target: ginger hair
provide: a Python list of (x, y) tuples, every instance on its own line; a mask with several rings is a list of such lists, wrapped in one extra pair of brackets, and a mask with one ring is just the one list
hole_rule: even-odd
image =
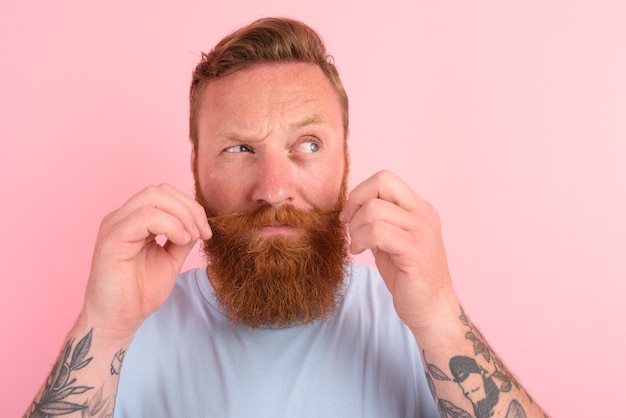
[(198, 145), (198, 118), (202, 95), (206, 88), (211, 81), (257, 64), (278, 63), (307, 63), (319, 66), (330, 82), (337, 94), (342, 111), (342, 115), (344, 138), (347, 138), (348, 128), (348, 98), (332, 58), (327, 52), (324, 42), (317, 32), (300, 21), (287, 18), (263, 18), (237, 30), (224, 38), (208, 53), (202, 53), (201, 60), (194, 70), (190, 90), (190, 104), (189, 135), (196, 152)]

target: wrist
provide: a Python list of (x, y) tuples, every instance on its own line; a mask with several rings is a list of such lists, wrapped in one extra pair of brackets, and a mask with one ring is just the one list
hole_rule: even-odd
[(100, 345), (110, 345), (114, 347), (127, 347), (130, 343), (135, 335), (136, 329), (118, 326), (115, 324), (106, 324), (95, 315), (94, 314), (90, 314), (88, 310), (83, 309), (76, 321), (72, 332), (82, 333), (91, 331), (94, 338), (97, 338)]
[(416, 321), (411, 324), (407, 324), (417, 342), (420, 347), (445, 345), (460, 338), (464, 338), (465, 331), (465, 327), (462, 319), (463, 315), (463, 311), (458, 300), (454, 297), (445, 302), (436, 303), (424, 314), (419, 322)]

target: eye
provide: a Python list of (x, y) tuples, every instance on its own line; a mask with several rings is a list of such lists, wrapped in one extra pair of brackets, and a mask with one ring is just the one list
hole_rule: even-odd
[(307, 141), (300, 143), (298, 147), (298, 150), (305, 153), (315, 153), (319, 151), (320, 147), (319, 143), (316, 141)]
[(237, 145), (226, 148), (224, 151), (230, 153), (244, 153), (249, 152), (247, 153), (252, 153), (252, 149), (249, 147), (245, 145)]

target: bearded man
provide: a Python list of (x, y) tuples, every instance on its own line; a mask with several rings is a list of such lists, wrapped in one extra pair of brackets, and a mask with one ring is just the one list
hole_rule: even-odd
[[(30, 416), (109, 416), (114, 411), (116, 417), (246, 417), (433, 417), (453, 411), (461, 417), (471, 406), (456, 383), (444, 378), (443, 366), (455, 355), (473, 356), (472, 343), (465, 338), (469, 328), (451, 284), (437, 215), (432, 207), (389, 171), (379, 172), (347, 194), (348, 154), (348, 98), (321, 39), (311, 28), (295, 20), (267, 18), (256, 21), (224, 38), (210, 53), (204, 55), (193, 76), (190, 98), (191, 167), (195, 178), (195, 199), (167, 184), (143, 190), (102, 221), (83, 308), (49, 379), (26, 414)], [(178, 274), (196, 240), (202, 240), (208, 267)], [(379, 271), (349, 261), (348, 253), (357, 253), (372, 249)], [(514, 394), (518, 406), (532, 415), (541, 411), (520, 387)], [(496, 415), (506, 411), (507, 405), (494, 405)], [(161, 234), (167, 239), (161, 246), (154, 238)]]

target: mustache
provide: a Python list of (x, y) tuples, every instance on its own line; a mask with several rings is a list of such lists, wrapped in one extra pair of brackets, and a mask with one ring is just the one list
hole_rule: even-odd
[(305, 210), (299, 209), (290, 204), (287, 204), (276, 207), (272, 206), (262, 206), (250, 212), (238, 213), (232, 213), (223, 215), (207, 217), (209, 224), (214, 232), (230, 231), (235, 230), (252, 230), (273, 224), (289, 225), (297, 228), (322, 229), (326, 227), (329, 222), (339, 222), (340, 209), (328, 210), (321, 210), (317, 209)]

